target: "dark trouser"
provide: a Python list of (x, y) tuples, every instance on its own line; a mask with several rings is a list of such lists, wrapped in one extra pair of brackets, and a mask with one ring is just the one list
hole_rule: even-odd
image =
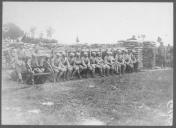
[(127, 64), (126, 67), (126, 72), (130, 73), (133, 72), (133, 64)]
[(137, 72), (138, 70), (138, 64), (140, 63), (137, 62), (135, 63), (134, 64), (134, 71)]
[(159, 56), (159, 66), (161, 67), (165, 67), (166, 65), (165, 64), (165, 60), (164, 56)]
[(126, 64), (121, 64), (121, 74), (124, 74), (126, 69)]

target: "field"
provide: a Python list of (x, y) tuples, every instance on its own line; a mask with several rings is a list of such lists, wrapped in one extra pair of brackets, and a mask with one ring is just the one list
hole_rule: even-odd
[(169, 109), (167, 106), (168, 102), (173, 99), (173, 69), (168, 69), (166, 70), (159, 70), (149, 71), (127, 74), (121, 77), (117, 76), (112, 76), (104, 78), (94, 78), (62, 82), (54, 84), (52, 83), (46, 83), (35, 87), (28, 85), (18, 85), (15, 81), (10, 81), (7, 77), (7, 73), (3, 71), (2, 78), (2, 124), (46, 125), (166, 125), (171, 125), (171, 119), (169, 119), (170, 115), (168, 113)]

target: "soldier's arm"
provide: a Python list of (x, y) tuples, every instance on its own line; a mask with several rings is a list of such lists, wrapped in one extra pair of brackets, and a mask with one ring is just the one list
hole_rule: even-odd
[(107, 57), (105, 57), (104, 60), (105, 64), (111, 65), (110, 64), (107, 59)]
[(54, 59), (51, 59), (51, 65), (53, 68), (57, 68), (59, 67), (55, 66), (54, 61)]
[(88, 66), (90, 66), (90, 59), (88, 59)]
[(66, 62), (68, 67), (70, 67), (70, 64), (68, 58), (66, 58)]

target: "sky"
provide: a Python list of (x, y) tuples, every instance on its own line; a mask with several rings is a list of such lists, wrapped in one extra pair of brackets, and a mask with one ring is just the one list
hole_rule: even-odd
[(41, 32), (45, 33), (47, 28), (50, 27), (54, 28), (53, 38), (57, 39), (60, 43), (72, 44), (70, 43), (76, 43), (76, 37), (78, 36), (80, 42), (87, 43), (115, 43), (119, 40), (124, 40), (131, 37), (133, 35), (137, 36), (141, 34), (145, 34), (146, 36), (145, 40), (149, 40), (156, 41), (158, 36), (161, 37), (165, 45), (169, 44), (173, 45), (173, 3), (166, 2), (162, 3), (158, 2), (138, 2), (98, 2), (3, 2), (3, 24), (10, 22), (13, 22), (26, 32), (30, 32), (29, 31), (31, 27), (36, 27), (36, 38)]

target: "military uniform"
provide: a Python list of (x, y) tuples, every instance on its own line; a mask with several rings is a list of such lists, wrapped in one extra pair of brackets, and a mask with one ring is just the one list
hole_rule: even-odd
[(18, 76), (18, 81), (23, 83), (22, 72), (23, 74), (26, 70), (25, 62), (21, 59), (20, 60), (17, 54), (15, 57), (15, 62), (14, 60), (15, 66), (15, 70)]
[(66, 68), (66, 72), (64, 77), (67, 79), (70, 79), (71, 78), (71, 74), (73, 70), (73, 68), (70, 64), (68, 58), (67, 59), (66, 55), (64, 51), (62, 54), (63, 55), (61, 61), (65, 68)]
[(118, 60), (117, 60), (120, 65), (119, 71), (121, 75), (122, 74), (125, 72), (126, 68), (126, 66), (123, 55), (122, 54), (118, 56)]
[(121, 76), (121, 65), (118, 60), (119, 58), (119, 54), (118, 52), (115, 56), (115, 60), (114, 69), (116, 73), (120, 73)]
[(111, 55), (110, 56), (111, 52), (107, 52), (108, 56), (107, 54), (104, 58), (104, 60), (107, 72), (107, 75), (109, 75), (109, 71), (111, 71), (111, 74), (114, 69), (114, 64), (113, 63), (114, 59)]
[(104, 63), (104, 61), (101, 56), (101, 53), (99, 52), (97, 53), (96, 62), (96, 67), (99, 71), (100, 76), (104, 76), (105, 75), (105, 71), (106, 67)]
[(89, 71), (91, 72), (93, 77), (94, 77), (95, 72), (95, 68), (90, 64), (90, 59), (88, 57), (88, 53), (86, 52), (84, 52), (84, 57), (82, 57), (83, 65), (83, 66), (87, 69), (85, 73), (86, 73), (86, 78), (88, 74), (88, 70)]
[(83, 61), (80, 57), (80, 53), (76, 53), (75, 61), (75, 65), (74, 68), (77, 72), (78, 73), (78, 77), (81, 78), (81, 74), (80, 74), (83, 70), (87, 68), (88, 67), (84, 67), (83, 65)]
[(59, 53), (57, 53), (57, 56), (53, 56), (53, 58), (51, 60), (51, 67), (52, 65), (54, 72), (55, 70), (55, 74), (56, 80), (60, 79), (64, 74), (65, 76), (66, 70), (66, 69), (64, 65), (62, 64), (61, 59), (61, 54)]
[(74, 53), (70, 53), (70, 56), (68, 60), (70, 65), (72, 69), (71, 75), (71, 79), (73, 79), (73, 77), (79, 69), (79, 67), (78, 69), (76, 65), (75, 67), (75, 54)]
[(125, 59), (126, 67), (126, 71), (131, 73), (132, 71), (133, 73), (133, 63), (132, 63), (130, 55), (126, 55)]

